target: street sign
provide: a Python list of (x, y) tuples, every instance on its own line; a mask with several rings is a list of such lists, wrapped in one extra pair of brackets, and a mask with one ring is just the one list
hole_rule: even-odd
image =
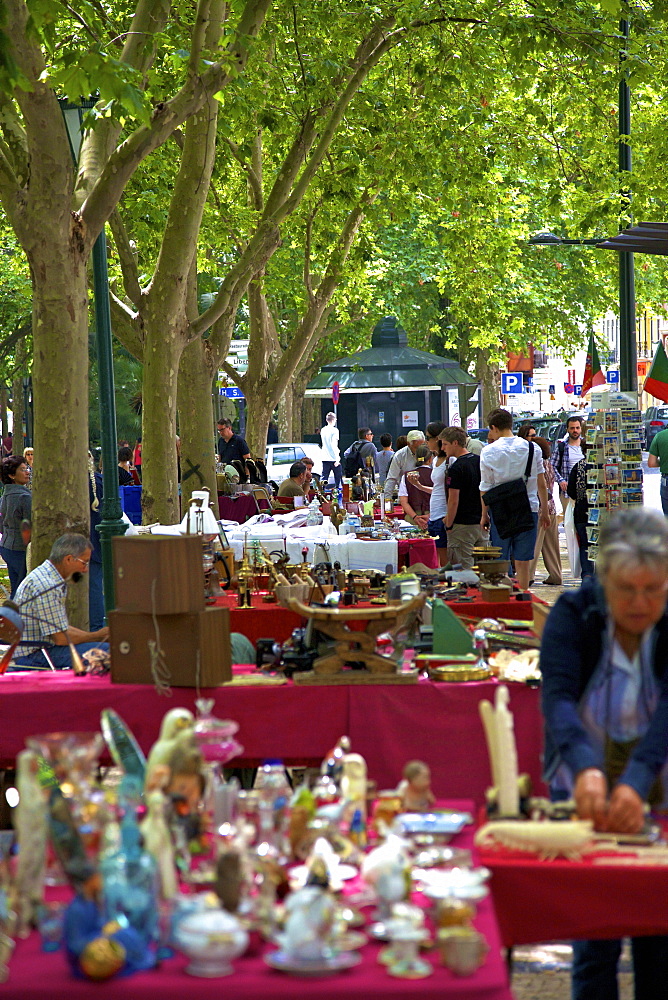
[(243, 399), (245, 398), (242, 390), (235, 386), (231, 387), (221, 387), (219, 391), (220, 395), (227, 398), (236, 399)]
[(521, 372), (513, 373), (501, 373), (501, 390), (503, 394), (519, 394), (523, 393), (523, 377)]
[(575, 369), (568, 369), (567, 376), (567, 380), (570, 384), (575, 385), (576, 374)]
[(615, 370), (609, 370), (606, 374), (606, 382), (611, 385), (619, 385), (620, 378), (619, 371)]
[(549, 385), (548, 388), (548, 393), (554, 396), (556, 389), (555, 385)]
[(332, 385), (332, 401), (334, 405), (338, 404), (340, 396), (340, 386), (337, 380)]
[(249, 345), (249, 339), (240, 339), (238, 340), (232, 340), (229, 349), (230, 353), (247, 353)]
[(573, 389), (574, 395), (579, 396), (583, 395), (582, 394), (582, 385), (578, 385), (576, 384)]
[(568, 394), (569, 394), (573, 393), (574, 389), (574, 385), (569, 382), (565, 383), (564, 384), (564, 391)]

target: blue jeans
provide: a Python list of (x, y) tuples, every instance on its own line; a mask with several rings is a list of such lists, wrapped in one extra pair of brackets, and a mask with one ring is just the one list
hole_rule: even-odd
[(333, 470), (336, 489), (341, 488), (343, 475), (342, 474), (342, 464), (335, 465), (333, 461), (323, 461), (322, 470), (322, 481), (323, 485), (327, 485), (330, 474)]
[(0, 553), (7, 566), (10, 582), (11, 595), (12, 599), (19, 585), (27, 575), (26, 560), (26, 550), (12, 550), (4, 547), (0, 547)]
[(105, 623), (105, 613), (103, 589), (103, 584), (102, 563), (91, 561), (88, 574), (89, 580), (89, 625), (90, 631), (97, 631), (103, 627)]
[[(572, 988), (572, 1000), (618, 1000), (617, 967), (621, 949), (621, 940), (573, 941)], [(632, 946), (635, 988), (635, 1000), (656, 1000), (663, 995), (668, 979), (668, 936), (649, 936), (632, 939)]]
[(588, 554), (587, 524), (583, 523), (576, 523), (575, 526), (578, 540), (581, 568), (581, 577), (584, 581), (586, 577), (594, 575), (595, 567), (593, 562), (589, 559)]
[(662, 508), (664, 515), (668, 517), (668, 476), (661, 475), (660, 496)]
[(532, 511), (532, 516), (534, 524), (533, 528), (527, 531), (522, 532), (510, 538), (502, 539), (495, 530), (495, 533), (499, 540), (502, 550), (502, 558), (514, 563), (517, 560), (530, 562), (533, 558), (537, 536), (538, 524), (538, 514)]
[[(68, 645), (50, 645), (46, 647), (48, 655), (56, 669), (72, 669), (72, 658)], [(40, 648), (23, 656), (14, 657), (14, 664), (44, 667), (49, 665)], [(109, 642), (87, 642), (74, 645), (80, 656), (91, 649), (98, 649), (109, 650)]]
[(435, 546), (438, 548), (443, 548), (447, 549), (448, 545), (447, 536), (447, 532), (444, 523), (444, 517), (433, 519), (429, 519), (427, 525), (427, 529), (429, 533), (435, 540)]

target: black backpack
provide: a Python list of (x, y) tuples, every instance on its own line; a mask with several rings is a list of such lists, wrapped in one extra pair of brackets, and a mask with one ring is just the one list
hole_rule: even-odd
[(364, 462), (360, 453), (363, 446), (364, 442), (355, 442), (347, 456), (344, 457), (343, 475), (347, 478), (352, 478), (356, 475), (358, 471), (364, 467)]

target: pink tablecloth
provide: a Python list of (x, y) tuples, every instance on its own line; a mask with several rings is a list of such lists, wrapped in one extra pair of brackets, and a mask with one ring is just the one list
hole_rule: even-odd
[(398, 542), (398, 562), (400, 567), (407, 563), (410, 566), (416, 563), (422, 563), (429, 568), (437, 568), (439, 564), (434, 538), (415, 538), (413, 539), (400, 539)]
[[(281, 757), (288, 763), (319, 763), (343, 733), (350, 736), (353, 749), (367, 758), (369, 775), (381, 787), (395, 787), (407, 759), (423, 758), (432, 768), (433, 786), (438, 797), (468, 797), (480, 804), (491, 781), (484, 735), (477, 708), (480, 698), (493, 698), (497, 682), (444, 684), (421, 681), (415, 685), (301, 685), (226, 687), (202, 690), (202, 695), (215, 699), (215, 715), (238, 721), (244, 762), (255, 763), (269, 757)], [(194, 710), (195, 689), (173, 688), (172, 698), (159, 697), (151, 685), (113, 685), (108, 678), (76, 677), (69, 671), (0, 675), (2, 722), (0, 729), (0, 763), (11, 766), (27, 735), (58, 730), (96, 730), (102, 708), (113, 707), (131, 728), (145, 753), (157, 738), (161, 718), (168, 709), (181, 705)], [(538, 693), (522, 685), (510, 684), (511, 708), (514, 712), (520, 769), (528, 772), (539, 788), (542, 738)]]
[[(165, 962), (157, 970), (102, 984), (93, 984), (70, 977), (62, 952), (46, 954), (39, 950), (39, 938), (34, 932), (28, 940), (18, 942), (11, 964), (9, 981), (2, 986), (2, 996), (12, 1000), (77, 1000), (81, 998), (144, 1000), (219, 1000), (222, 996), (240, 1000), (264, 1000), (304, 998), (315, 1000), (367, 1000), (376, 997), (409, 1000), (512, 1000), (500, 948), (499, 936), (490, 897), (479, 904), (476, 926), (485, 936), (490, 947), (486, 962), (472, 977), (457, 978), (441, 965), (437, 953), (429, 952), (429, 959), (434, 967), (434, 974), (426, 979), (412, 981), (390, 977), (377, 960), (379, 945), (371, 942), (362, 951), (362, 964), (348, 972), (327, 978), (297, 978), (270, 970), (259, 955), (241, 957), (234, 962), (235, 973), (226, 980), (191, 979), (184, 974), (186, 959), (179, 955)], [(453, 841), (457, 846), (470, 847), (472, 839), (472, 828), (467, 828)], [(471, 802), (451, 803), (459, 808), (471, 808)]]
[(492, 870), (491, 887), (503, 942), (506, 947), (537, 942), (570, 939), (606, 938), (668, 934), (668, 865), (624, 865), (602, 863), (605, 850), (597, 851), (597, 864), (590, 855), (579, 861), (558, 860), (543, 861), (524, 853), (502, 849), (483, 851), (483, 863)]

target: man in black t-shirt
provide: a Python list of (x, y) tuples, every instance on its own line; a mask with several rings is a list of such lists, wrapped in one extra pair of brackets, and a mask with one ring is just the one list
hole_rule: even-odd
[(446, 428), (439, 436), (443, 443), (443, 448), (450, 461), (455, 460), (448, 469), (447, 480), (448, 497), (447, 508), (447, 516), (444, 521), (447, 530), (448, 550), (448, 559), (452, 564), (460, 563), (464, 569), (470, 569), (474, 564), (473, 553), (474, 546), (484, 541), (480, 525), (482, 513), (480, 493), (480, 458), (466, 450), (466, 435), (463, 429), (455, 426)]
[(223, 418), (218, 421), (218, 428), (219, 436), (217, 448), (220, 461), (224, 464), (228, 464), (234, 460), (244, 461), (246, 459), (250, 458), (250, 450), (248, 445), (242, 437), (234, 433), (231, 421)]

